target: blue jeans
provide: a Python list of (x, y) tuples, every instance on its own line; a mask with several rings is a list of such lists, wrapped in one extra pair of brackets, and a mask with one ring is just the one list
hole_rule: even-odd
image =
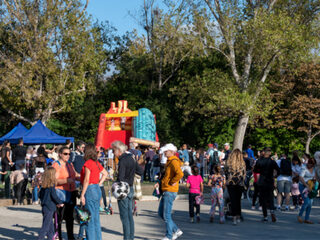
[(85, 194), (85, 199), (86, 201), (85, 206), (89, 211), (91, 215), (91, 218), (87, 225), (86, 234), (86, 238), (89, 240), (102, 240), (99, 211), (101, 195), (101, 191), (99, 185), (97, 184), (91, 184), (93, 185), (89, 185)]
[(305, 220), (309, 220), (309, 218), (312, 206), (313, 200), (314, 199), (310, 199), (307, 195), (307, 197), (303, 196), (306, 194), (302, 193), (305, 187), (305, 186), (300, 183), (299, 184), (299, 189), (302, 196), (304, 202), (300, 210), (299, 215), (301, 218), (304, 212), (305, 211), (306, 211), (305, 216)]
[(123, 232), (124, 240), (133, 240), (134, 238), (134, 229), (133, 210), (133, 199), (134, 191), (133, 187), (130, 187), (130, 192), (126, 198), (121, 200), (118, 200), (119, 211), (120, 213), (120, 217), (122, 224), (123, 228)]
[(36, 185), (32, 191), (32, 202), (34, 202), (38, 201), (38, 188)]
[(155, 179), (156, 173), (157, 175), (160, 171), (160, 167), (158, 167), (152, 166), (151, 171), (151, 181), (155, 181)]
[(16, 170), (20, 170), (20, 166), (23, 165), (25, 168), (26, 163), (25, 165), (25, 160), (16, 160), (15, 164)]
[(87, 230), (88, 226), (87, 223), (84, 223), (80, 225), (78, 237), (80, 239), (84, 238), (84, 232), (85, 232), (89, 231)]
[(158, 212), (159, 216), (165, 221), (166, 225), (166, 237), (170, 239), (172, 239), (173, 232), (174, 233), (178, 231), (178, 229), (177, 225), (173, 222), (171, 214), (173, 205), (173, 203), (177, 195), (177, 193), (175, 192), (164, 192), (162, 197), (160, 201)]
[(53, 218), (54, 212), (44, 207), (42, 210), (43, 220), (41, 230), (40, 228), (38, 239), (41, 240), (45, 239), (46, 235), (48, 239), (52, 240), (55, 233), (54, 230)]

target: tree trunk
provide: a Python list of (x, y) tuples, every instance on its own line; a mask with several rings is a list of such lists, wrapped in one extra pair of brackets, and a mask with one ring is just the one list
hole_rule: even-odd
[(237, 148), (241, 150), (242, 152), (243, 142), (247, 126), (249, 120), (249, 116), (245, 114), (241, 114), (239, 117), (235, 133), (233, 144), (233, 149), (237, 149)]
[(306, 142), (305, 151), (307, 154), (310, 154), (310, 144), (313, 139), (317, 136), (320, 135), (320, 131), (316, 132), (313, 136), (312, 133), (311, 129), (308, 133), (308, 137)]
[(305, 151), (307, 154), (310, 154), (310, 144), (312, 140), (312, 139), (309, 135), (306, 142)]

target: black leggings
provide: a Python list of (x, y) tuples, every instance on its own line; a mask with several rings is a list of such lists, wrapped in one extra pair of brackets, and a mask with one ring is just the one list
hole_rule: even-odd
[(301, 202), (300, 198), (301, 200), (301, 195), (293, 195), (292, 197), (292, 201), (294, 206), (298, 206), (302, 204), (299, 202)]
[(24, 203), (23, 202), (23, 199), (25, 195), (27, 183), (27, 180), (23, 180), (21, 181), (17, 184), (16, 184), (14, 188), (15, 192), (15, 197), (17, 198), (17, 202), (20, 204)]
[(260, 201), (262, 206), (263, 212), (264, 217), (267, 217), (267, 211), (268, 207), (272, 212), (274, 209), (274, 201), (273, 188), (268, 186), (268, 187), (263, 186), (259, 186), (260, 192)]
[(62, 234), (61, 227), (63, 219), (66, 221), (66, 225), (68, 240), (72, 240), (75, 239), (74, 236), (73, 228), (74, 226), (74, 222), (73, 213), (76, 202), (76, 200), (77, 192), (75, 191), (71, 193), (71, 199), (70, 203), (65, 203), (63, 208), (58, 208), (57, 214), (58, 212), (58, 230), (59, 240), (62, 240)]
[(196, 208), (196, 215), (199, 215), (200, 213), (200, 205), (196, 204), (196, 200), (194, 199), (200, 194), (193, 193), (189, 193), (189, 214), (192, 219), (194, 216), (194, 208)]
[(241, 199), (243, 188), (242, 186), (238, 185), (228, 185), (227, 187), (230, 198), (231, 206), (231, 212), (232, 216), (241, 216)]
[(254, 182), (254, 191), (252, 199), (252, 206), (255, 206), (256, 204), (256, 200), (258, 196), (259, 198), (259, 206), (261, 206), (261, 202), (260, 198), (259, 194), (260, 195), (259, 187), (256, 182), (255, 184)]

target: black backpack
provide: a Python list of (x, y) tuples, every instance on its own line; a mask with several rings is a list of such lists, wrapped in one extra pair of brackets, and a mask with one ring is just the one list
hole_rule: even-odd
[(292, 174), (292, 172), (291, 161), (289, 159), (281, 159), (280, 166), (280, 175), (289, 176), (293, 175)]
[(218, 153), (218, 151), (213, 151), (213, 154), (210, 158), (210, 162), (212, 165), (216, 165), (220, 164)]

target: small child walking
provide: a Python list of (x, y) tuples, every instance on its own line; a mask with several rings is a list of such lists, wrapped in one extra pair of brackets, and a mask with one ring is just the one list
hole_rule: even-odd
[(40, 191), (39, 197), (41, 201), (42, 210), (43, 218), (42, 226), (40, 230), (38, 240), (46, 239), (45, 238), (46, 235), (48, 239), (53, 239), (55, 232), (54, 230), (53, 217), (54, 214), (57, 209), (56, 207), (63, 207), (63, 203), (62, 202), (58, 197), (56, 193), (55, 187), (56, 181), (56, 172), (55, 168), (50, 167), (43, 173), (42, 178), (42, 187)]
[(292, 184), (291, 191), (293, 204), (295, 207), (295, 209), (299, 209), (300, 203), (301, 202), (303, 202), (299, 199), (301, 199), (301, 195), (299, 189), (299, 176), (297, 176), (292, 178)]
[(207, 185), (212, 187), (211, 193), (211, 197), (212, 205), (210, 211), (210, 222), (214, 222), (215, 209), (217, 205), (219, 206), (220, 224), (222, 224), (225, 222), (224, 211), (223, 189), (225, 185), (225, 178), (221, 173), (221, 167), (217, 164), (214, 168), (214, 173), (211, 177)]
[(194, 208), (196, 208), (197, 223), (198, 222), (200, 222), (200, 204), (196, 204), (196, 197), (200, 195), (201, 197), (203, 194), (203, 180), (201, 176), (199, 174), (199, 169), (197, 166), (193, 166), (191, 170), (192, 174), (193, 175), (188, 176), (187, 182), (187, 186), (189, 189), (189, 208), (190, 222), (194, 223)]
[(33, 177), (32, 182), (32, 188), (33, 186), (32, 193), (32, 200), (33, 204), (39, 204), (39, 199), (38, 197), (41, 185), (41, 178), (42, 174), (43, 173), (39, 172)]

